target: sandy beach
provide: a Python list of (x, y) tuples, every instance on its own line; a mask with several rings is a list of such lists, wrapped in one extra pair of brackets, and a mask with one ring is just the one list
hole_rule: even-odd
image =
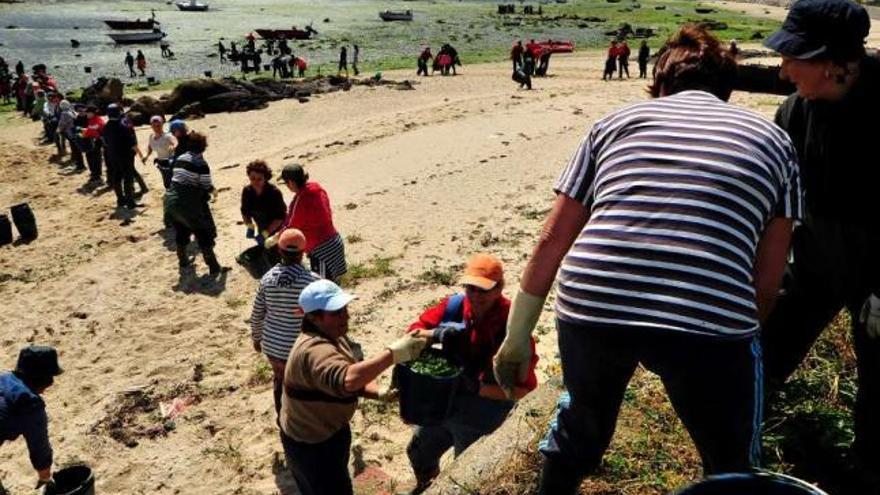
[[(384, 276), (362, 279), (353, 289), (352, 336), (371, 355), (406, 328), (429, 303), (458, 290), (454, 283), (467, 256), (480, 250), (494, 253), (505, 262), (510, 297), (553, 197), (552, 183), (593, 121), (616, 108), (646, 98), (646, 80), (601, 81), (604, 53), (593, 51), (552, 57), (550, 78), (535, 79), (535, 91), (518, 90), (505, 63), (465, 66), (458, 77), (421, 78), (413, 91), (361, 87), (317, 97), (305, 105), (288, 99), (254, 112), (211, 115), (191, 122), (191, 128), (209, 135), (206, 156), (221, 194), (212, 207), (219, 231), (217, 254), (223, 264), (235, 267), (216, 283), (200, 277), (207, 272), (199, 257), (195, 278), (179, 276), (172, 239), (163, 238), (161, 177), (152, 166), (138, 166), (152, 190), (143, 199), (146, 209), (115, 217), (112, 190), (85, 188), (87, 177), (48, 161), (52, 150), (36, 145), (40, 125), (22, 121), (3, 127), (0, 145), (0, 206), (29, 202), (37, 217), (41, 237), (30, 244), (0, 247), (1, 369), (13, 369), (18, 349), (30, 342), (57, 346), (65, 372), (45, 395), (57, 465), (81, 460), (95, 468), (98, 494), (294, 494), (291, 479), (284, 468), (264, 359), (252, 350), (247, 320), (256, 283), (233, 259), (249, 245), (239, 214), (239, 191), (246, 182), (244, 167), (252, 159), (265, 158), (277, 173), (285, 163), (298, 162), (330, 193), (336, 225), (344, 236), (350, 265), (373, 266), (377, 259), (391, 259)], [(399, 489), (413, 483), (405, 451), (411, 428), (397, 419), (395, 407), (364, 401), (354, 420), (355, 459), (389, 473)], [(13, 493), (28, 493), (35, 481), (24, 442), (17, 441), (0, 449), (0, 478)], [(552, 329), (551, 296), (538, 329), (541, 380), (558, 371), (555, 333)], [(772, 117), (782, 97), (736, 93), (732, 101)], [(163, 424), (156, 407), (177, 397), (195, 400), (171, 425)], [(784, 9), (731, 3), (728, 7), (781, 19)], [(410, 70), (385, 73), (390, 80), (415, 79)], [(137, 132), (142, 143), (147, 135), (145, 127)]]

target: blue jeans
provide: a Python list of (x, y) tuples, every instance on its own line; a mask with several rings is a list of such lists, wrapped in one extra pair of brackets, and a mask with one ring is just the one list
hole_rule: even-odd
[(625, 390), (639, 362), (661, 378), (672, 405), (697, 447), (706, 474), (747, 471), (759, 464), (763, 400), (761, 346), (757, 336), (740, 339), (725, 339), (643, 328), (580, 326), (557, 320), (559, 344), (565, 391), (559, 400), (557, 414), (546, 437), (539, 446), (546, 459), (539, 494), (555, 495), (574, 494), (582, 478), (598, 467), (612, 437)]
[(412, 467), (417, 476), (430, 474), (439, 469), (439, 460), (449, 448), (454, 448), (454, 456), (458, 456), (472, 444), (483, 436), (491, 433), (503, 423), (512, 407), (514, 402), (488, 399), (473, 395), (458, 395), (455, 400), (452, 416), (438, 426), (417, 426), (406, 450)]

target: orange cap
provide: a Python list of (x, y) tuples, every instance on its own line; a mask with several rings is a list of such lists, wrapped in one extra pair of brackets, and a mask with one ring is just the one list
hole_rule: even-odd
[(475, 255), (470, 258), (464, 270), (464, 274), (460, 280), (460, 285), (472, 285), (485, 290), (493, 289), (497, 284), (503, 280), (503, 269), (501, 261), (491, 255), (481, 253)]
[(278, 242), (278, 246), (279, 250), (287, 252), (300, 252), (304, 251), (306, 244), (306, 239), (304, 234), (300, 230), (293, 228), (288, 228), (283, 231), (280, 236)]

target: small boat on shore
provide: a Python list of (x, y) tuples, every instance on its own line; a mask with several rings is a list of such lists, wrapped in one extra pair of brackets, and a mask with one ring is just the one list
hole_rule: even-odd
[(158, 26), (160, 23), (154, 19), (142, 20), (138, 19), (133, 21), (129, 20), (104, 20), (103, 22), (109, 27), (114, 30), (151, 30)]
[(110, 33), (106, 34), (117, 44), (128, 44), (151, 43), (159, 41), (167, 35), (158, 29), (155, 29), (151, 32), (125, 33)]
[(546, 52), (553, 53), (572, 53), (574, 50), (574, 41), (569, 41), (548, 40), (546, 41), (540, 41), (536, 43), (542, 47)]
[(257, 34), (264, 39), (280, 39), (303, 40), (309, 39), (318, 32), (308, 25), (305, 29), (300, 29), (294, 26), (289, 29), (255, 29)]
[(379, 13), (379, 16), (382, 20), (387, 22), (392, 21), (413, 21), (413, 13), (411, 10), (401, 11), (391, 11), (387, 10)]
[(196, 11), (200, 12), (209, 10), (209, 5), (205, 3), (200, 2), (196, 0), (189, 0), (187, 1), (180, 1), (175, 4), (179, 10), (184, 11)]

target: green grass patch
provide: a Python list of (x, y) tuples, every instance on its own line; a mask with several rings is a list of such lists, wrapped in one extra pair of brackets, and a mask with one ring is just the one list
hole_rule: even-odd
[(267, 360), (260, 356), (255, 362), (247, 383), (252, 386), (257, 386), (272, 383), (274, 374), (271, 366)]
[(341, 278), (341, 285), (350, 287), (355, 286), (365, 280), (393, 276), (396, 272), (392, 264), (395, 259), (399, 258), (399, 256), (376, 256), (366, 262), (350, 264), (348, 267), (348, 272)]
[(430, 284), (446, 286), (450, 286), (456, 283), (461, 266), (455, 265), (444, 268), (442, 268), (435, 265), (418, 276), (418, 279), (422, 281)]

